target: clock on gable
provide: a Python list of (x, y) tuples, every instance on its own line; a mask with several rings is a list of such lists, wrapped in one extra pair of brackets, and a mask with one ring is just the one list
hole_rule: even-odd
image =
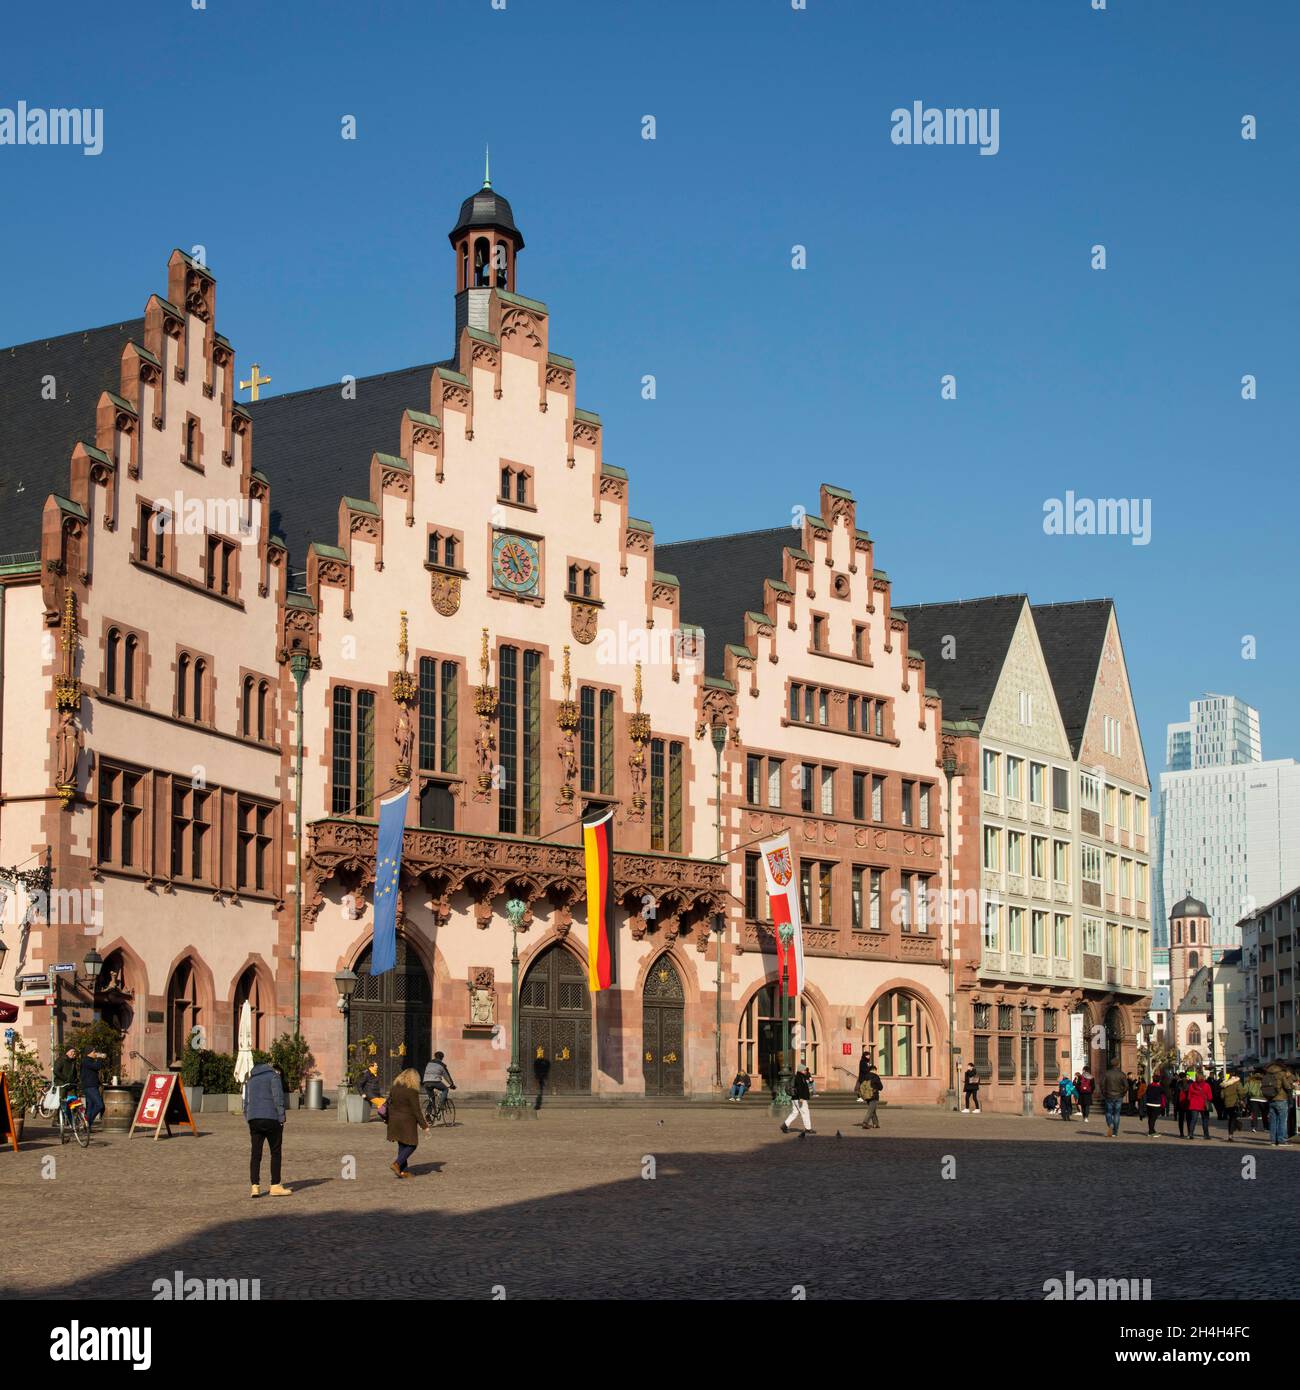
[(519, 595), (536, 596), (539, 590), (540, 574), (539, 543), (527, 537), (501, 532), (494, 534), (492, 545), (492, 573), (494, 587)]

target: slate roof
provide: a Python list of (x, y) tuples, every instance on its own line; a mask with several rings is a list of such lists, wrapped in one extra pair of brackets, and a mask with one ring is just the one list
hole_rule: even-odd
[(431, 374), (442, 361), (357, 379), (354, 399), (344, 399), (339, 382), (245, 404), (253, 422), (253, 456), (258, 468), (266, 474), (271, 486), (271, 529), (286, 538), (291, 572), (305, 570), (308, 545), (313, 541), (336, 544), (338, 507), (343, 496), (368, 498), (372, 453), (400, 454), (401, 417), (406, 408), (428, 412)]
[[(102, 390), (119, 391), (121, 354), (129, 340), (143, 345), (144, 319), (137, 319), (0, 349), (0, 555), (39, 550), (42, 511), (49, 493), (67, 493), (71, 452), (78, 439), (94, 444), (96, 405)], [(42, 399), (43, 378), (54, 377), (55, 399)]]
[(1208, 1013), (1209, 1007), (1210, 967), (1201, 965), (1192, 977), (1182, 1001), (1178, 1004), (1175, 1013)]
[(1073, 757), (1078, 758), (1113, 602), (1107, 598), (1064, 603), (1035, 605), (1031, 609)]
[(783, 549), (788, 546), (797, 547), (802, 532), (789, 526), (655, 545), (655, 563), (678, 577), (681, 591), (680, 614), (683, 623), (698, 624), (705, 632), (705, 674), (724, 676), (724, 657), (727, 644), (744, 644), (745, 612), (763, 609), (764, 580), (783, 578)]
[[(1009, 594), (951, 602), (891, 607), (892, 613), (908, 619), (908, 646), (924, 656), (926, 684), (938, 691), (942, 700), (944, 721), (968, 720), (982, 724), (998, 682), (1017, 623), (1028, 598), (1023, 594)], [(945, 658), (945, 649), (953, 653)]]

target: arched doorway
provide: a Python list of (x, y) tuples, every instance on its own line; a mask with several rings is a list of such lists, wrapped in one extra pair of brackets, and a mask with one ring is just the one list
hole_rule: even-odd
[(358, 978), (349, 1009), (349, 1046), (368, 1036), (374, 1039), (381, 1083), (386, 1090), (400, 1071), (410, 1065), (422, 1071), (431, 1055), (432, 1017), (432, 991), (429, 977), (418, 955), (401, 935), (397, 936), (395, 968), (375, 977), (370, 972), (372, 946), (367, 946), (354, 968)]
[[(741, 1015), (738, 1043), (738, 1069), (759, 1077), (770, 1089), (774, 1089), (781, 1066), (782, 1030), (781, 1000), (774, 984), (768, 984), (756, 991)], [(806, 1066), (815, 1077), (822, 1081), (819, 1030), (816, 1012), (804, 996), (797, 1001), (789, 1001), (792, 1053), (797, 1066)]]
[(136, 982), (130, 978), (128, 963), (122, 950), (115, 950), (106, 957), (101, 971), (95, 982), (94, 1005), (99, 1019), (115, 1029), (123, 1038), (119, 1069), (123, 1076), (134, 1075), (134, 1060), (131, 1055), (139, 1047), (139, 1039), (131, 1032), (136, 1019), (134, 1003)]
[(1107, 1012), (1105, 1018), (1105, 1047), (1107, 1068), (1121, 1066), (1123, 1035), (1123, 1022), (1119, 1007), (1112, 1006)]
[(585, 1093), (591, 1090), (591, 1046), (592, 1036), (591, 1003), (583, 965), (569, 950), (554, 944), (542, 952), (529, 968), (520, 988), (520, 1059), (526, 1087), (531, 1081), (534, 1060), (540, 1056), (551, 1062), (547, 1085), (556, 1093)]
[(867, 1041), (873, 1048), (873, 1059), (881, 1077), (914, 1078), (931, 1078), (934, 1074), (934, 1030), (927, 1011), (918, 998), (904, 990), (893, 990), (881, 996), (873, 1006), (868, 1024)]
[(257, 967), (250, 965), (241, 975), (234, 992), (232, 1024), (234, 1047), (238, 1049), (239, 1028), (243, 1003), (248, 1002), (250, 1009), (252, 1048), (256, 1051), (268, 1051), (270, 1042), (269, 1029), (269, 991), (265, 991)]
[(167, 994), (167, 1046), (169, 1063), (179, 1063), (194, 1028), (205, 1026), (199, 993), (199, 982), (193, 961), (187, 958), (176, 967), (169, 982)]
[(646, 1095), (682, 1095), (684, 1088), (684, 991), (679, 974), (670, 956), (664, 953), (653, 965), (647, 975), (643, 990), (643, 1062)]

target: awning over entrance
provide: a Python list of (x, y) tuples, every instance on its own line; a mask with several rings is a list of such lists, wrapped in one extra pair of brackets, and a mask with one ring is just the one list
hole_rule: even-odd
[[(501, 896), (518, 897), (529, 906), (528, 925), (533, 904), (547, 897), (560, 914), (560, 923), (567, 926), (572, 905), (586, 896), (583, 851), (579, 846), (497, 836), (482, 836), (411, 828), (404, 831), (401, 887), (428, 884), (439, 923), (450, 919), (452, 893), (465, 890), (474, 902), (476, 917), (483, 926), (492, 917), (494, 899)], [(614, 861), (616, 896), (631, 914), (634, 938), (656, 927), (670, 940), (702, 923), (704, 940), (711, 915), (723, 907), (726, 897), (723, 864), (679, 856), (615, 852)], [(304, 867), (304, 902), (312, 919), (324, 905), (323, 888), (335, 874), (350, 878), (362, 889), (374, 883), (377, 825), (373, 822), (331, 817), (310, 824)]]

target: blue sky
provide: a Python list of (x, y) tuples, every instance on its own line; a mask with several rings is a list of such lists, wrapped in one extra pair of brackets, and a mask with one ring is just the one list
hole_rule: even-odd
[[(1261, 708), (1266, 756), (1300, 756), (1295, 562), (1300, 91), (1294, 81), (1300, 14), (1290, 0), (1234, 5), (1202, 0), (1029, 0), (1013, 3), (756, 0), (471, 0), (157, 3), (116, 9), (81, 1), (9, 13), (0, 65), (0, 105), (103, 107), (105, 152), (0, 147), (0, 342), (16, 343), (135, 316), (164, 281), (170, 248), (203, 245), (218, 279), (218, 322), (246, 368), (257, 358), (279, 392), (445, 356), (452, 338), (452, 263), (446, 235), (492, 144), (494, 185), (510, 199), (526, 240), (518, 288), (551, 306), (551, 348), (577, 359), (580, 405), (603, 414), (606, 458), (631, 472), (633, 513), (653, 520), (661, 540), (780, 524), (826, 480), (851, 488), (900, 602), (1028, 590), (1036, 601), (1115, 597), (1152, 774), (1163, 765), (1164, 725), (1204, 690), (1237, 693)], [(890, 112), (914, 103), (999, 109), (1000, 150), (892, 144)], [(1151, 539), (1044, 535), (1043, 503), (1066, 494), (1151, 499)], [(1093, 244), (1106, 245), (1108, 269), (1089, 268)], [(1244, 374), (1258, 378), (1258, 400), (1240, 399)], [(1258, 140), (1240, 139), (1246, 113), (1258, 118)], [(941, 400), (940, 378), (956, 376), (957, 400)], [(358, 139), (339, 138), (344, 115), (357, 117)], [(791, 269), (793, 245), (807, 247), (807, 270)], [(657, 377), (657, 399), (641, 399), (644, 374)], [(656, 117), (657, 139), (641, 139), (644, 115)]]

